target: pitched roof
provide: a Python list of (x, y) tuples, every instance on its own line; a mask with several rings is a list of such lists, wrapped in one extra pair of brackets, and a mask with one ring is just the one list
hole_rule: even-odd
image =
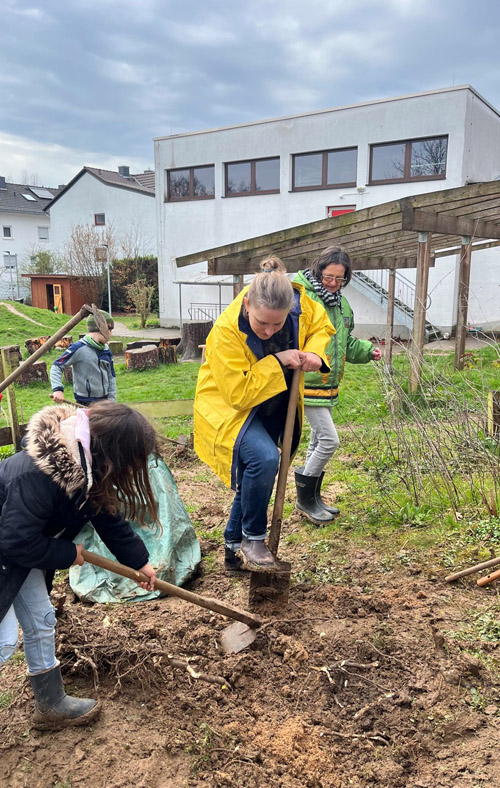
[[(135, 175), (124, 176), (117, 172), (99, 168), (84, 166), (77, 174), (59, 193), (49, 204), (49, 208), (84, 175), (87, 173), (102, 182), (111, 186), (128, 190), (154, 197), (155, 193), (154, 188), (154, 171), (152, 187), (145, 185), (150, 179), (150, 172), (148, 171), (139, 176)], [(145, 182), (141, 182), (139, 178)]]
[[(43, 214), (48, 204), (52, 202), (52, 198), (45, 198), (38, 196), (35, 190), (45, 189), (45, 187), (39, 187), (13, 183), (5, 183), (5, 188), (0, 188), (0, 212), (35, 214)], [(46, 189), (55, 197), (62, 190), (55, 188)], [(28, 199), (23, 196), (28, 194)]]

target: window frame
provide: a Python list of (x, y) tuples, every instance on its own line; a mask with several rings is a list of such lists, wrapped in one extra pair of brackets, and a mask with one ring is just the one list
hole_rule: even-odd
[[(291, 192), (300, 192), (316, 190), (322, 190), (336, 188), (355, 187), (357, 182), (358, 154), (358, 146), (345, 146), (347, 147), (320, 150), (310, 151), (304, 151), (292, 154), (292, 175)], [(333, 153), (349, 151), (356, 151), (355, 179), (349, 182), (327, 183), (328, 171), (328, 154)], [(322, 155), (322, 181), (321, 185), (313, 186), (295, 186), (296, 157), (308, 155)]]
[[(281, 171), (279, 171), (279, 185), (277, 189), (256, 190), (256, 164), (265, 161), (277, 161), (280, 165), (280, 156), (269, 156), (267, 157), (261, 157), (253, 159), (248, 159), (232, 161), (224, 163), (224, 196), (228, 198), (236, 197), (253, 196), (272, 194), (279, 194), (281, 190)], [(250, 164), (250, 190), (239, 192), (228, 192), (228, 167), (236, 164)]]
[[(41, 241), (49, 241), (49, 226), (37, 226), (38, 236), (38, 240)], [(46, 231), (46, 237), (41, 237), (40, 231)]]
[[(369, 185), (379, 185), (395, 183), (402, 183), (445, 179), (447, 176), (447, 162), (449, 138), (449, 134), (440, 134), (430, 137), (429, 136), (402, 140), (397, 140), (381, 143), (370, 143), (369, 172)], [(411, 167), (412, 145), (420, 142), (441, 140), (446, 139), (446, 155), (444, 165), (444, 172), (440, 174), (411, 176)], [(405, 145), (404, 175), (400, 178), (376, 179), (372, 179), (373, 165), (373, 153), (376, 148), (388, 147), (392, 145)]]
[[(97, 226), (105, 226), (106, 224), (105, 213), (95, 213), (94, 216), (94, 225)], [(103, 217), (103, 221), (98, 221), (98, 217)]]
[[(8, 225), (2, 225), (2, 238), (6, 240), (12, 240), (13, 238), (12, 230), (12, 226)], [(9, 230), (9, 234), (7, 235), (5, 234), (5, 230)]]
[[(186, 166), (178, 167), (166, 170), (167, 181), (166, 188), (165, 202), (182, 202), (215, 199), (215, 164), (213, 164)], [(214, 174), (214, 194), (208, 195), (194, 195), (194, 171), (201, 169), (208, 169), (212, 167)], [(179, 172), (180, 171), (189, 171), (189, 177), (190, 181), (189, 190), (189, 195), (186, 197), (171, 197), (170, 180), (171, 173)]]

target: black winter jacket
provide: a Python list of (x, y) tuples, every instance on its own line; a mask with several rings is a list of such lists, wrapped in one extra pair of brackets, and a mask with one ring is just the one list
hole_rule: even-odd
[(32, 567), (47, 570), (46, 576), (49, 590), (55, 569), (70, 568), (76, 557), (76, 548), (72, 541), (86, 522), (90, 521), (108, 548), (120, 562), (139, 570), (147, 562), (149, 555), (144, 544), (124, 518), (103, 512), (93, 516), (86, 499), (86, 468), (82, 451), (83, 466), (75, 461), (59, 428), (60, 421), (74, 415), (75, 408), (57, 406), (43, 409), (29, 421), (27, 449), (0, 463), (0, 622), (9, 608)]

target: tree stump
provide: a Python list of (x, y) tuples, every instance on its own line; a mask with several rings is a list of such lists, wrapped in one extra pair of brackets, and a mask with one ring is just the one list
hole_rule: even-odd
[(123, 354), (123, 342), (116, 340), (111, 340), (107, 343), (108, 345), (110, 350), (113, 355), (119, 355)]
[[(5, 346), (0, 349), (4, 349), (8, 354), (10, 366), (11, 371), (17, 368), (21, 362), (22, 358), (19, 345), (12, 345), (10, 346)], [(4, 372), (1, 358), (0, 354), (0, 372), (1, 380), (8, 376)]]
[(48, 377), (46, 362), (44, 361), (37, 361), (25, 369), (16, 382), (21, 386), (27, 386), (35, 382), (48, 382), (49, 378)]
[(126, 344), (126, 351), (150, 346), (154, 346), (158, 347), (159, 343), (159, 340), (146, 339), (142, 340), (138, 340)]
[(63, 379), (65, 383), (73, 384), (73, 379), (72, 366), (66, 366), (64, 367), (63, 368)]
[(29, 355), (31, 355), (43, 345), (49, 338), (48, 336), (40, 336), (42, 337), (32, 338), (25, 341), (25, 346), (28, 351)]
[(55, 344), (55, 346), (53, 347), (65, 349), (69, 347), (73, 342), (73, 339), (71, 335), (67, 335), (63, 337)]
[(158, 347), (155, 345), (149, 345), (145, 347), (126, 350), (125, 355), (126, 371), (151, 369), (158, 367), (159, 359)]
[(180, 344), (182, 348), (182, 361), (201, 360), (201, 350), (199, 346), (205, 344), (208, 335), (213, 325), (213, 321), (184, 321), (182, 328), (182, 336)]
[(170, 364), (177, 363), (177, 348), (176, 346), (179, 340), (178, 338), (174, 345), (169, 338), (160, 338), (158, 350), (159, 354), (159, 363)]

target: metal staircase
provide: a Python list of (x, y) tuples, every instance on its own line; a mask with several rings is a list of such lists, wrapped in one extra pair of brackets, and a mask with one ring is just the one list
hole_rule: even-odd
[[(350, 283), (357, 290), (379, 306), (387, 305), (388, 289), (387, 291), (389, 272), (385, 269), (370, 271), (370, 276), (361, 271), (354, 271)], [(397, 271), (396, 276), (394, 312), (395, 320), (405, 325), (411, 330), (413, 326), (415, 294), (415, 287), (412, 282)], [(430, 341), (442, 338), (441, 330), (426, 319), (425, 328), (426, 341)], [(427, 310), (431, 303), (430, 295), (425, 306)]]

